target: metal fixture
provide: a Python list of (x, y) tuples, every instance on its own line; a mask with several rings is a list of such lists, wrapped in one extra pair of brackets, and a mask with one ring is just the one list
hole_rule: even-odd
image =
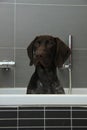
[[(69, 92), (67, 93), (72, 94), (72, 55), (70, 55), (69, 60), (70, 67), (69, 68)], [(69, 35), (69, 47), (72, 51), (72, 35)]]
[(0, 69), (3, 69), (8, 70), (13, 67), (15, 66), (15, 62), (14, 61), (2, 60), (4, 61), (0, 61)]
[[(71, 62), (72, 60), (72, 56), (70, 54), (69, 60), (69, 64), (64, 64), (62, 68), (63, 69), (68, 69), (69, 71), (69, 89), (68, 93), (71, 94), (72, 94), (72, 82), (71, 84), (72, 81), (71, 80), (72, 76), (71, 78), (72, 74), (71, 76), (72, 69), (71, 71), (72, 66)], [(69, 47), (72, 51), (72, 35), (69, 35)]]

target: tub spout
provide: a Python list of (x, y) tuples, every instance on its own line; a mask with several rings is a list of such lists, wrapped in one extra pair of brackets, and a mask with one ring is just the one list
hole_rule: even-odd
[(0, 62), (0, 69), (3, 69), (8, 70), (13, 67), (15, 66), (15, 62), (14, 61), (10, 61), (5, 60), (1, 61)]

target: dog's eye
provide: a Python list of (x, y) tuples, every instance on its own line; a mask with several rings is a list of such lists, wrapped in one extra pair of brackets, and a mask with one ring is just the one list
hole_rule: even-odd
[(46, 40), (46, 44), (49, 44), (49, 40)]
[(47, 47), (52, 47), (53, 46), (53, 42), (51, 41), (50, 40), (47, 44)]
[(35, 42), (35, 45), (33, 46), (38, 47), (40, 46), (40, 41)]

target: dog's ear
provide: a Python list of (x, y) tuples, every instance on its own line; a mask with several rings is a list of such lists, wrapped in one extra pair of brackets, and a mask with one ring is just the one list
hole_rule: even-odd
[(36, 37), (29, 45), (27, 49), (27, 53), (30, 60), (30, 65), (33, 65), (33, 45), (36, 40), (38, 37)]
[(67, 60), (71, 53), (71, 51), (69, 47), (61, 40), (59, 38), (55, 38), (56, 44), (57, 45), (56, 50), (57, 48), (56, 52), (55, 61), (55, 65), (59, 67), (59, 68), (62, 67), (62, 66), (66, 60)]

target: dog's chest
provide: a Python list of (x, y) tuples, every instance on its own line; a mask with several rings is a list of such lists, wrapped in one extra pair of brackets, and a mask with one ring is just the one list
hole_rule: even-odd
[(46, 94), (44, 93), (48, 94), (52, 93), (51, 92), (50, 86), (48, 84), (44, 85), (42, 85), (44, 84), (40, 82), (42, 81), (38, 80), (37, 82), (37, 86), (36, 91), (38, 93)]

